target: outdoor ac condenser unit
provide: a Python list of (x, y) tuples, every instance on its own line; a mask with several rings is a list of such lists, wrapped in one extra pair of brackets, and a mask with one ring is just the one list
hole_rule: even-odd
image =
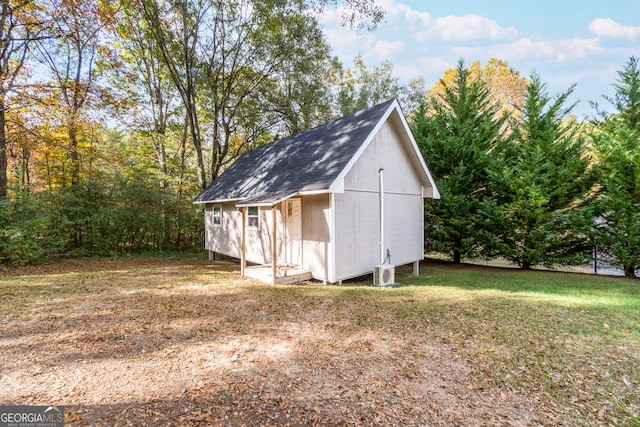
[(374, 267), (373, 276), (373, 286), (390, 286), (394, 284), (395, 280), (395, 269), (393, 265), (378, 265)]

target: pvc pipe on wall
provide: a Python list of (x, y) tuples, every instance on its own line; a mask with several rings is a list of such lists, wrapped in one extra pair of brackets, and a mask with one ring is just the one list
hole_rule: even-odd
[(380, 168), (378, 172), (379, 176), (380, 202), (380, 264), (383, 264), (385, 260), (385, 255), (384, 232), (384, 169)]

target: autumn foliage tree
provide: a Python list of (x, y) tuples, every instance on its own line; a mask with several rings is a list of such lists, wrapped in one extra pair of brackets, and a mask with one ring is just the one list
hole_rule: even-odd
[(41, 39), (45, 24), (39, 13), (39, 9), (35, 1), (25, 0), (1, 0), (0, 5), (0, 198), (7, 196), (8, 183), (7, 174), (8, 159), (7, 154), (8, 143), (7, 138), (7, 113), (16, 97), (12, 97), (16, 89), (16, 84), (24, 71), (29, 47), (36, 41)]
[[(518, 115), (524, 105), (527, 85), (527, 79), (521, 76), (520, 72), (509, 66), (507, 61), (495, 58), (491, 58), (483, 67), (480, 61), (475, 61), (468, 67), (469, 77), (470, 80), (482, 80), (487, 86), (491, 99), (500, 107), (497, 114), (508, 113), (512, 115)], [(458, 68), (452, 68), (445, 71), (443, 78), (438, 81), (429, 91), (428, 97), (438, 96), (442, 95), (446, 89), (446, 85), (449, 84), (457, 78)]]
[(96, 64), (100, 56), (102, 31), (106, 22), (113, 19), (114, 10), (95, 1), (75, 0), (46, 0), (47, 13), (51, 18), (50, 36), (37, 44), (37, 58), (45, 68), (50, 79), (43, 81), (39, 87), (42, 94), (38, 96), (38, 101), (49, 109), (57, 113), (57, 123), (63, 127), (66, 134), (69, 184), (76, 187), (80, 183), (82, 166), (81, 151), (88, 145), (83, 131), (87, 126), (92, 109), (101, 107), (108, 98), (107, 90), (98, 84)]

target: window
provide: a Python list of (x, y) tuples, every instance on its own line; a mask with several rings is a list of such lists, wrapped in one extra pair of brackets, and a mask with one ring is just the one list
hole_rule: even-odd
[(259, 207), (253, 206), (251, 206), (247, 208), (247, 227), (251, 229), (259, 229), (260, 222), (259, 221)]
[(222, 225), (222, 210), (221, 206), (214, 206), (212, 212), (212, 220), (213, 226), (217, 227), (221, 227)]

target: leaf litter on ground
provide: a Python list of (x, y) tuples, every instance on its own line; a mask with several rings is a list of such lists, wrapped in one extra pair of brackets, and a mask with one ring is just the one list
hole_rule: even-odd
[[(620, 313), (609, 313), (604, 328), (601, 313), (589, 307), (574, 307), (531, 301), (517, 293), (469, 289), (448, 265), (424, 265), (428, 279), (414, 279), (398, 274), (411, 285), (393, 289), (372, 288), (361, 282), (345, 286), (270, 286), (239, 277), (237, 263), (225, 260), (210, 264), (207, 260), (142, 258), (126, 260), (79, 261), (5, 271), (0, 278), (0, 403), (64, 405), (68, 425), (293, 425), (478, 425), (621, 425), (638, 415), (639, 352), (637, 324)], [(480, 274), (503, 275), (472, 267), (465, 273), (477, 281)]]

